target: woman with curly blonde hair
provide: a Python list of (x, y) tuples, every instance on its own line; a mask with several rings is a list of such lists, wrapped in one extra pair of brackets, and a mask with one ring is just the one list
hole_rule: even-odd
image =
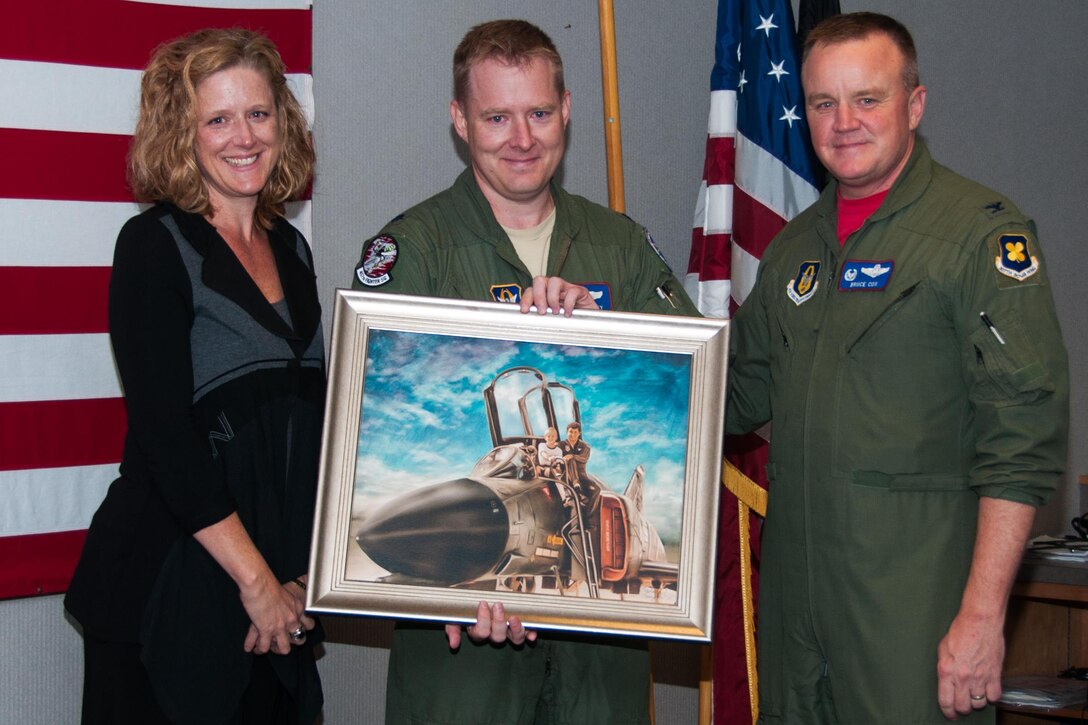
[(314, 160), (313, 144), (301, 108), (286, 83), (285, 67), (271, 40), (250, 31), (209, 29), (200, 31), (159, 47), (142, 77), (140, 112), (129, 155), (128, 174), (129, 182), (138, 199), (152, 201), (169, 200), (187, 211), (205, 215), (211, 212), (209, 195), (195, 156), (196, 128), (194, 122), (198, 85), (208, 77), (228, 67), (245, 67), (260, 73), (268, 83), (278, 114), (278, 123), (282, 140), (278, 163), (257, 198), (257, 217), (262, 227), (271, 228), (272, 218), (284, 215), (284, 201), (298, 197), (304, 192), (313, 172)]
[(143, 75), (139, 117), (129, 156), (129, 181), (138, 198), (155, 204), (123, 225), (116, 246), (109, 298), (110, 336), (126, 399), (128, 427), (120, 473), (95, 516), (65, 603), (83, 628), (85, 648), (83, 723), (311, 723), (323, 703), (312, 649), (321, 632), (303, 610), (325, 388), (323, 345), (312, 258), (306, 240), (284, 218), (284, 203), (306, 191), (314, 166), (313, 147), (302, 112), (286, 84), (284, 64), (270, 40), (249, 30), (208, 28), (159, 46)]

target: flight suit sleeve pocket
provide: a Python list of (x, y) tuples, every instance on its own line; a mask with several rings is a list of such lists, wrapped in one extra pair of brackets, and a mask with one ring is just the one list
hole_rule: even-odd
[(980, 322), (979, 328), (969, 337), (972, 349), (967, 352), (975, 358), (970, 363), (975, 384), (975, 397), (992, 402), (1002, 400), (1021, 402), (1055, 390), (1054, 379), (1039, 358), (1024, 327), (1018, 321), (1004, 326), (997, 332)]
[(852, 482), (857, 485), (866, 487), (887, 489), (892, 492), (955, 491), (966, 490), (969, 486), (968, 478), (964, 476), (945, 474), (891, 474), (875, 471), (853, 471), (851, 477)]

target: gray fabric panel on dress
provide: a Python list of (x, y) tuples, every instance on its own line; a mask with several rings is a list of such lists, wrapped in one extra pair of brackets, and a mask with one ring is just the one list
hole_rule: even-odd
[[(203, 258), (186, 239), (171, 216), (160, 219), (173, 236), (189, 275), (193, 293), (194, 320), (190, 337), (194, 384), (193, 399), (194, 403), (214, 388), (256, 370), (282, 368), (285, 361), (294, 360), (295, 356), (286, 340), (264, 328), (239, 306), (201, 283)], [(322, 341), (319, 328), (300, 363), (304, 367), (321, 367)]]
[(270, 304), (276, 312), (277, 312), (287, 325), (293, 327), (293, 325), (288, 306), (285, 298), (281, 298), (280, 300)]

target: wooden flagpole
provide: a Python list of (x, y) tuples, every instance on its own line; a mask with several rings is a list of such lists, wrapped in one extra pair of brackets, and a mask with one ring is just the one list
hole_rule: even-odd
[(620, 123), (618, 81), (614, 16), (612, 0), (598, 0), (600, 33), (605, 142), (609, 205), (611, 209), (621, 213), (625, 212), (621, 131)]
[[(609, 207), (613, 210), (621, 213), (625, 212), (621, 130), (620, 120), (614, 13), (612, 0), (598, 0), (602, 73), (602, 90), (604, 109), (604, 125)], [(701, 650), (701, 680), (699, 688), (698, 725), (710, 725), (712, 708), (711, 664), (710, 647), (705, 645)], [(652, 724), (654, 720), (654, 705), (651, 675), (650, 712)]]
[[(617, 68), (614, 11), (612, 0), (598, 0), (600, 43), (601, 56), (606, 164), (609, 204), (611, 210), (621, 213), (625, 213), (621, 131), (619, 109), (618, 74)], [(649, 703), (651, 725), (655, 722), (654, 712), (653, 677), (651, 672)]]

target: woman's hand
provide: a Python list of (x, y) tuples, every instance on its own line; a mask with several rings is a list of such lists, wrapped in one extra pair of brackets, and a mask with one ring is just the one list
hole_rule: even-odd
[[(305, 640), (305, 631), (313, 627), (313, 621), (304, 615), (302, 602), (290, 593), (286, 585), (282, 585), (273, 578), (269, 571), (269, 576), (249, 586), (240, 588), (240, 596), (242, 604), (251, 621), (251, 625), (244, 642), (244, 651), (262, 654), (270, 651), (279, 654), (288, 654), (292, 644), (299, 644)], [(301, 627), (304, 634), (298, 639), (292, 637), (292, 632), (298, 632)], [(308, 628), (304, 620), (309, 620)]]
[(194, 537), (238, 585), (241, 602), (252, 623), (243, 643), (245, 651), (261, 654), (271, 651), (280, 654), (288, 654), (292, 644), (301, 644), (305, 639), (305, 632), (314, 626), (313, 620), (304, 614), (304, 600), (288, 588), (298, 586), (291, 582), (283, 585), (277, 580), (242, 525), (235, 512), (222, 520), (196, 532)]
[[(292, 581), (279, 585), (275, 597), (253, 599), (253, 609), (247, 604), (245, 593), (242, 595), (243, 605), (251, 619), (251, 623), (244, 645), (245, 651), (260, 654), (270, 651), (280, 654), (286, 654), (292, 645), (302, 645), (305, 641), (307, 632), (314, 628), (316, 622), (304, 613), (305, 599), (305, 592)], [(301, 636), (294, 636), (301, 626), (302, 632)], [(286, 610), (278, 609), (281, 604), (286, 606)], [(289, 614), (283, 618), (284, 610)], [(262, 624), (258, 624), (258, 616)], [(292, 625), (296, 621), (300, 624)]]

